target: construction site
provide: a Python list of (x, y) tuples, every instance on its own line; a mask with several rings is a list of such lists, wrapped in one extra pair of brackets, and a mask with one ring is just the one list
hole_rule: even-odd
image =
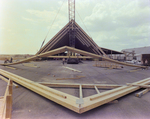
[[(68, 4), (69, 22), (51, 39), (44, 45), (42, 44), (40, 50), (34, 55), (1, 55), (0, 60), (0, 88), (1, 86), (0, 95), (0, 119), (50, 119), (54, 118), (59, 119), (128, 119), (150, 119), (150, 71), (149, 66), (150, 59), (149, 54), (144, 54), (142, 61), (143, 63), (138, 64), (129, 62), (125, 62), (130, 53), (134, 57), (135, 52), (124, 51), (122, 52), (100, 47), (94, 41), (77, 23), (75, 20), (75, 0), (68, 0)], [(123, 55), (122, 60), (114, 57)]]

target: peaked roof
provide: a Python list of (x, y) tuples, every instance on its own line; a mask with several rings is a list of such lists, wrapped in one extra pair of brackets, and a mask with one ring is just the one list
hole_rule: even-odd
[[(99, 47), (87, 33), (75, 22), (75, 48), (86, 51), (92, 53), (99, 55), (102, 55), (107, 57), (106, 53), (107, 54), (123, 54), (120, 52), (111, 50), (104, 48)], [(56, 49), (60, 47), (67, 46), (69, 46), (69, 24), (72, 22), (68, 22), (54, 37), (39, 50), (36, 54), (40, 54), (48, 51)]]

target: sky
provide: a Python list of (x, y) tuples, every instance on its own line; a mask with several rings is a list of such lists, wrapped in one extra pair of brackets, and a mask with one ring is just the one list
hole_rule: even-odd
[[(150, 0), (76, 0), (76, 11), (75, 20), (88, 34), (99, 46), (110, 49), (120, 51), (123, 49), (150, 46)], [(47, 36), (45, 43), (46, 43), (62, 28), (67, 24), (69, 20), (68, 13), (68, 0), (0, 0), (0, 54), (35, 54), (39, 50), (42, 43), (46, 36)]]

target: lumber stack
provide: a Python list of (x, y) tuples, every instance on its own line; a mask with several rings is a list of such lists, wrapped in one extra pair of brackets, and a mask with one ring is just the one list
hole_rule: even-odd
[(92, 66), (105, 68), (113, 69), (122, 68), (122, 66), (118, 64), (106, 61), (95, 61), (95, 65)]

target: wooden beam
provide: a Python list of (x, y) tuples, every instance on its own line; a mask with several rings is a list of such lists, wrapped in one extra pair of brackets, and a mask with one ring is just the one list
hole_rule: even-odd
[[(75, 83), (57, 83), (43, 82), (37, 82), (37, 83), (47, 86), (51, 87), (55, 87), (70, 88), (79, 88), (79, 85), (81, 84)], [(82, 88), (93, 89), (95, 85), (97, 88), (104, 89), (112, 89), (117, 88), (123, 86), (121, 85), (107, 84), (82, 84)]]
[(22, 60), (17, 62), (11, 63), (0, 64), (1, 65), (5, 66), (8, 65), (13, 65), (27, 62), (35, 60), (41, 57), (45, 57), (56, 54), (61, 53), (66, 51), (65, 47), (66, 48), (65, 46), (54, 50), (48, 51), (48, 52), (37, 55), (35, 55), (32, 57)]
[(6, 89), (5, 94), (3, 98), (3, 102), (0, 109), (0, 119), (4, 119), (7, 118), (5, 119), (9, 118), (10, 119), (11, 117), (12, 103), (12, 82), (13, 84), (12, 80), (9, 79)]
[(91, 53), (85, 51), (70, 47), (66, 46), (65, 46), (54, 50), (52, 50), (47, 52), (37, 55), (34, 56), (26, 59), (24, 60), (19, 61), (19, 62), (4, 64), (0, 64), (1, 65), (5, 66), (7, 65), (11, 65), (23, 63), (37, 59), (41, 57), (45, 57), (56, 54), (67, 51), (71, 51), (72, 52), (77, 53), (88, 56), (95, 58), (102, 58), (104, 60), (112, 62), (119, 64), (120, 64), (133, 67), (146, 68), (144, 69), (149, 68), (145, 66), (141, 66), (127, 63), (114, 60), (107, 57), (105, 57)]
[(62, 80), (75, 79), (79, 79), (84, 77), (86, 76), (77, 76), (73, 78), (60, 78), (55, 80)]
[(144, 90), (140, 92), (135, 94), (135, 96), (140, 98), (141, 97), (145, 94), (150, 91), (150, 88), (146, 88), (148, 89), (144, 89)]
[(79, 91), (80, 89), (79, 95), (80, 93), (80, 98), (83, 98), (82, 89), (82, 85), (79, 85)]
[(85, 59), (83, 58), (90, 59), (93, 57), (86, 56), (47, 56), (50, 58), (78, 58)]
[[(4, 77), (0, 75), (0, 79), (1, 79), (8, 83), (9, 80)], [(16, 88), (20, 87), (15, 83), (12, 84), (16, 87), (14, 88)]]
[(39, 67), (33, 64), (29, 63), (23, 63), (23, 66), (31, 67), (38, 68), (39, 68)]
[(81, 74), (81, 71), (68, 67), (63, 66), (63, 67), (76, 72), (80, 72)]
[[(144, 85), (138, 84), (126, 83), (128, 86), (138, 86), (142, 88), (150, 88), (150, 85)], [(149, 81), (149, 83), (150, 83), (150, 82)]]
[(72, 52), (75, 52), (83, 55), (87, 55), (92, 57), (95, 58), (102, 58), (104, 60), (112, 62), (119, 64), (120, 64), (133, 67), (147, 68), (149, 68), (145, 66), (141, 66), (127, 63), (123, 62), (122, 62), (115, 60), (105, 57), (91, 53), (81, 50), (74, 48), (66, 46), (66, 50), (67, 49)]
[(4, 66), (7, 68), (16, 70), (17, 68), (12, 67), (8, 66)]
[(35, 54), (37, 55), (44, 52), (43, 51), (43, 50), (50, 46), (52, 42), (53, 41), (54, 41), (59, 34), (60, 34), (68, 27), (69, 23), (69, 22), (55, 35), (48, 43), (47, 43)]
[(1, 69), (0, 70), (0, 74), (4, 75), (9, 78), (10, 78), (14, 81), (23, 86), (29, 89), (30, 90), (31, 90), (42, 96), (43, 96), (48, 99), (50, 99), (50, 100), (55, 102), (59, 104), (72, 110), (76, 112), (79, 112), (79, 109), (77, 103), (76, 105), (76, 100), (80, 98), (76, 97), (73, 96), (59, 91), (48, 87), (42, 85), (27, 79), (14, 74)]
[[(84, 104), (82, 105), (83, 107), (84, 108), (80, 109), (80, 113), (82, 113), (97, 107), (99, 106), (107, 103), (117, 99), (128, 94), (137, 90), (141, 88), (139, 87), (133, 87), (127, 86), (124, 86), (114, 89), (98, 94), (97, 94), (87, 97), (84, 98)], [(147, 78), (140, 81), (134, 83), (136, 84), (147, 85), (149, 82), (150, 78)]]
[(94, 86), (95, 89), (98, 94), (100, 93), (97, 87), (98, 86)]
[(6, 116), (5, 114), (6, 119), (9, 118), (10, 119), (11, 118), (12, 104), (12, 95), (7, 95), (6, 100)]

